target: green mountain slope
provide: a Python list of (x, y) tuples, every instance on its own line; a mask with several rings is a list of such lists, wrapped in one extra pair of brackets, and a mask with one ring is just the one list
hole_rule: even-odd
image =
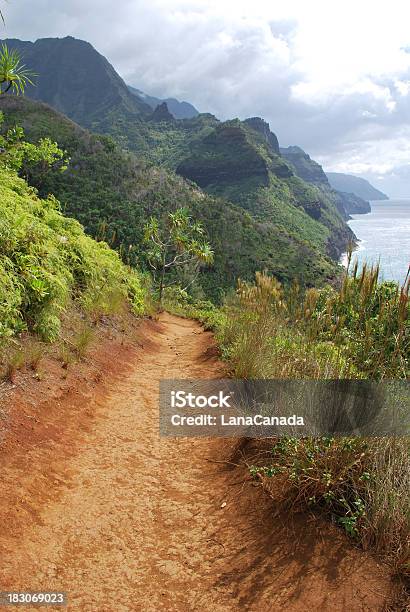
[(21, 54), (26, 65), (36, 73), (35, 86), (29, 85), (25, 94), (34, 99), (41, 100), (53, 106), (80, 124), (90, 127), (104, 120), (108, 122), (114, 111), (116, 117), (128, 119), (152, 113), (151, 107), (131, 93), (124, 82), (108, 61), (87, 42), (68, 37), (62, 38), (45, 38), (33, 42), (10, 39), (4, 41), (9, 47), (17, 49)]
[(208, 134), (201, 139), (197, 139), (191, 143), (190, 154), (177, 168), (177, 173), (194, 182), (211, 194), (229, 199), (248, 211), (258, 222), (270, 222), (282, 230), (305, 241), (325, 253), (337, 259), (353, 235), (333, 200), (322, 190), (301, 180), (294, 172), (291, 165), (280, 155), (276, 138), (269, 130), (268, 124), (254, 118), (243, 122), (235, 120), (219, 124)]
[(176, 166), (187, 153), (188, 144), (197, 134), (201, 134), (218, 121), (211, 115), (206, 114), (176, 122), (160, 121), (161, 117), (153, 117), (154, 111), (151, 106), (127, 86), (105, 57), (96, 51), (89, 43), (69, 36), (61, 39), (57, 38), (40, 39), (35, 42), (7, 39), (3, 41), (11, 48), (16, 49), (20, 52), (26, 65), (38, 75), (35, 79), (35, 86), (28, 86), (25, 93), (30, 98), (47, 103), (82, 126), (95, 132), (112, 135), (120, 145), (146, 157), (152, 161), (171, 168)]
[(234, 285), (238, 276), (251, 280), (256, 270), (267, 270), (286, 282), (295, 277), (308, 284), (320, 283), (336, 274), (336, 266), (316, 244), (312, 244), (304, 237), (269, 219), (255, 218), (241, 207), (226, 200), (205, 194), (196, 187), (164, 169), (160, 169), (120, 149), (110, 138), (89, 133), (49, 107), (26, 99), (4, 96), (0, 101), (0, 109), (4, 111), (7, 125), (18, 123), (24, 126), (28, 140), (35, 141), (46, 135), (57, 141), (72, 157), (66, 173), (54, 172), (42, 174), (41, 169), (31, 173), (30, 180), (43, 195), (54, 193), (62, 203), (65, 213), (79, 220), (91, 235), (103, 237), (116, 248), (122, 248), (125, 258), (144, 267), (146, 262), (140, 247), (144, 223), (150, 215), (160, 215), (181, 206), (187, 206), (204, 224), (215, 252), (215, 264), (202, 273), (200, 282), (207, 296), (217, 298), (222, 291)]

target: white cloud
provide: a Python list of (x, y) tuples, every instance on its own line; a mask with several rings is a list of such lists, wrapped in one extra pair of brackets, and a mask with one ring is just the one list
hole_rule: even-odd
[(36, 0), (34, 9), (32, 0), (12, 0), (5, 6), (6, 28), (5, 35), (28, 39), (69, 34), (88, 40), (105, 55), (128, 82), (151, 94), (186, 98), (201, 110), (212, 112), (222, 118), (261, 115), (267, 119), (283, 144), (299, 144), (329, 167), (386, 176), (392, 168), (405, 166), (410, 160), (408, 142), (410, 117), (410, 3), (406, 0), (391, 0), (387, 3), (362, 0), (328, 1), (288, 0), (282, 3), (265, 0), (123, 0), (117, 6), (110, 0)]

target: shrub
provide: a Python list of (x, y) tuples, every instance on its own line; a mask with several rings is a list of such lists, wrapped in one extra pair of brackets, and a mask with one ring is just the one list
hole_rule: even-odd
[(39, 199), (31, 188), (11, 170), (0, 164), (0, 337), (8, 337), (26, 330), (33, 331), (46, 341), (53, 341), (59, 336), (61, 315), (71, 301), (83, 310), (90, 310), (96, 306), (105, 314), (113, 310), (113, 302), (128, 301), (136, 315), (143, 314), (145, 293), (138, 273), (122, 263), (118, 255), (102, 242), (97, 242), (87, 236), (79, 223), (62, 215), (57, 201), (51, 196), (45, 200)]
[(180, 316), (195, 319), (202, 323), (207, 330), (212, 330), (216, 332), (221, 328), (225, 322), (225, 314), (211, 302), (206, 300), (196, 300), (185, 291), (178, 286), (174, 286), (164, 289), (163, 306), (167, 311)]

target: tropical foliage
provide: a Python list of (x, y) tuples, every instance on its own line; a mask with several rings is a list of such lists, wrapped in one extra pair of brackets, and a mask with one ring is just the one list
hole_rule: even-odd
[[(68, 161), (65, 152), (60, 149), (57, 144), (49, 138), (41, 138), (37, 144), (30, 143), (25, 140), (23, 127), (18, 126), (13, 126), (0, 135), (0, 158), (2, 163), (10, 168), (21, 172), (27, 178), (35, 170), (40, 180), (41, 174), (46, 174), (52, 169), (66, 170)], [(0, 110), (0, 131), (4, 122), (4, 115)]]
[(6, 44), (2, 44), (0, 48), (0, 94), (9, 92), (16, 94), (23, 94), (28, 84), (33, 84), (32, 78), (34, 75), (21, 61), (21, 57), (17, 50), (9, 48)]
[(110, 137), (92, 135), (50, 108), (23, 98), (4, 96), (0, 101), (0, 106), (6, 113), (5, 131), (17, 124), (24, 125), (26, 137), (32, 144), (45, 137), (58, 142), (71, 158), (66, 172), (60, 172), (58, 168), (46, 173), (40, 167), (32, 166), (24, 172), (30, 183), (38, 189), (42, 198), (52, 193), (59, 199), (66, 214), (79, 220), (89, 234), (108, 243), (121, 252), (124, 261), (150, 271), (150, 267), (146, 256), (147, 246), (143, 244), (144, 226), (150, 217), (164, 218), (183, 204), (193, 218), (202, 223), (214, 251), (214, 265), (202, 268), (194, 288), (197, 294), (219, 301), (225, 292), (234, 286), (238, 277), (251, 281), (257, 269), (267, 269), (286, 283), (297, 277), (303, 284), (314, 285), (321, 284), (337, 274), (337, 264), (323, 254), (325, 239), (313, 246), (306, 231), (302, 239), (298, 228), (303, 220), (310, 229), (308, 216), (293, 206), (282, 205), (297, 217), (297, 227), (287, 227), (285, 218), (279, 222), (258, 219), (242, 208), (225, 199), (212, 197), (163, 168), (158, 168), (131, 154), (123, 152)]
[(129, 301), (136, 314), (142, 314), (144, 307), (144, 294), (137, 272), (129, 270), (121, 261), (118, 255), (104, 243), (98, 243), (86, 236), (83, 229), (77, 221), (64, 217), (59, 210), (59, 204), (53, 196), (40, 200), (34, 191), (9, 166), (7, 153), (0, 156), (0, 338), (6, 338), (26, 330), (36, 332), (41, 338), (51, 341), (56, 339), (59, 333), (61, 315), (71, 303), (82, 309), (94, 309), (98, 303), (103, 311), (114, 293)]
[[(210, 264), (213, 260), (213, 252), (204, 237), (204, 230), (202, 224), (192, 219), (189, 215), (187, 209), (179, 208), (173, 213), (169, 213), (163, 225), (157, 218), (152, 217), (145, 226), (144, 235), (144, 242), (148, 245), (147, 258), (158, 286), (159, 296), (159, 303), (162, 304), (163, 291), (169, 281), (166, 280), (176, 271), (189, 271), (191, 276), (189, 286), (197, 279), (201, 264)], [(182, 290), (187, 290), (187, 286)]]

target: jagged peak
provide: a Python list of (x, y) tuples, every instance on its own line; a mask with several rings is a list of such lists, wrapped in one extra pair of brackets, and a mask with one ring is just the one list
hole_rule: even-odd
[(245, 119), (244, 123), (246, 124), (254, 130), (261, 134), (276, 154), (280, 154), (279, 145), (278, 139), (274, 133), (270, 129), (269, 123), (260, 117), (253, 117)]
[(169, 111), (167, 103), (164, 101), (157, 106), (152, 114), (150, 119), (153, 121), (159, 122), (163, 121), (168, 122), (174, 122), (174, 117)]

